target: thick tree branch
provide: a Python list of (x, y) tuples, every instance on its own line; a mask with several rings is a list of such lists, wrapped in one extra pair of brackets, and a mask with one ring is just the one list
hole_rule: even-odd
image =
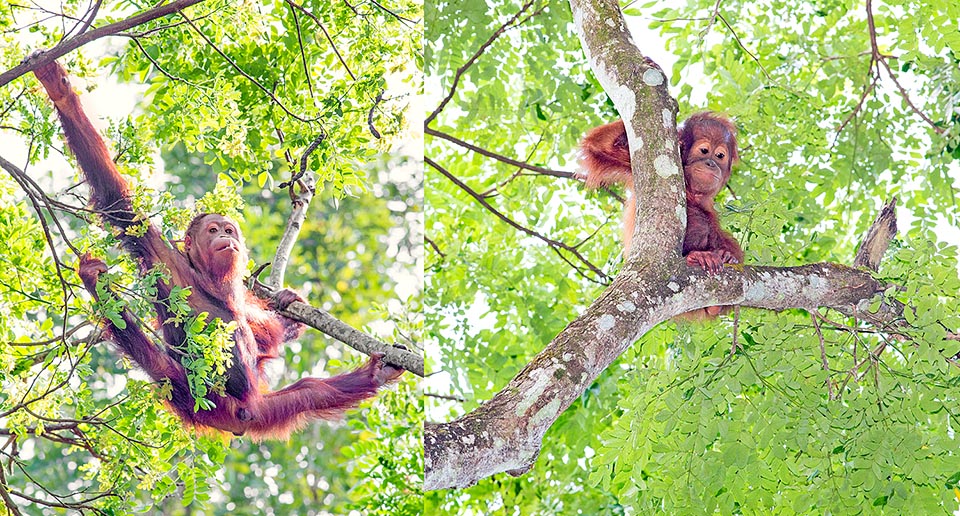
[[(764, 267), (728, 267), (719, 275), (711, 276), (699, 269), (687, 268), (684, 261), (676, 260), (672, 270), (649, 263), (630, 264), (583, 315), (572, 322), (505, 387), (490, 400), (469, 414), (449, 423), (427, 425), (425, 431), (426, 489), (463, 488), (495, 473), (523, 474), (532, 467), (539, 453), (543, 436), (556, 420), (614, 360), (654, 326), (676, 315), (707, 306), (734, 305), (772, 309), (803, 308), (811, 311), (820, 306), (858, 313), (866, 308), (884, 286), (864, 271), (841, 265), (825, 263), (786, 268)], [(649, 279), (665, 272), (666, 281), (653, 281)]]
[(51, 62), (68, 53), (94, 40), (107, 36), (114, 35), (150, 21), (178, 12), (185, 8), (202, 2), (204, 0), (177, 0), (140, 13), (123, 20), (91, 30), (62, 41), (54, 47), (48, 50), (37, 52), (25, 58), (20, 64), (9, 70), (0, 74), (0, 87), (21, 76)]
[[(639, 254), (658, 262), (679, 258), (686, 220), (683, 177), (677, 141), (676, 117), (678, 110), (677, 102), (668, 92), (666, 75), (655, 63), (643, 55), (633, 42), (616, 0), (571, 0), (575, 28), (592, 70), (624, 121), (630, 150), (637, 214), (636, 220), (644, 222), (635, 226), (628, 260)], [(664, 206), (677, 206), (677, 210), (664, 210)]]

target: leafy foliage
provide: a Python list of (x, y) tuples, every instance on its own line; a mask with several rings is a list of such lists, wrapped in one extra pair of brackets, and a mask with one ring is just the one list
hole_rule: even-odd
[[(592, 385), (549, 431), (535, 470), (520, 478), (494, 477), (464, 491), (427, 493), (427, 510), (434, 513), (593, 514), (749, 514), (774, 512), (788, 514), (950, 513), (958, 508), (957, 391), (958, 312), (956, 162), (960, 84), (956, 2), (872, 3), (871, 17), (860, 3), (714, 2), (693, 0), (664, 7), (660, 1), (629, 5), (640, 50), (657, 53), (664, 44), (677, 61), (668, 72), (683, 115), (706, 108), (729, 113), (739, 124), (743, 161), (733, 169), (732, 193), (720, 200), (721, 221), (744, 245), (747, 263), (782, 266), (824, 261), (851, 263), (858, 242), (884, 200), (898, 194), (901, 233), (878, 273), (894, 287), (889, 294), (911, 307), (904, 313), (913, 330), (904, 336), (880, 332), (833, 313), (741, 311), (737, 326), (731, 316), (706, 325), (663, 324), (642, 338)], [(426, 313), (436, 368), (449, 373), (431, 388), (438, 394), (467, 401), (432, 400), (427, 406), (431, 420), (449, 420), (490, 398), (599, 293), (606, 281), (550, 240), (572, 246), (610, 277), (619, 267), (619, 203), (608, 191), (586, 192), (574, 181), (554, 172), (575, 170), (574, 149), (584, 131), (618, 116), (587, 68), (565, 3), (489, 2), (453, 9), (439, 6), (427, 12), (427, 78), (438, 86), (429, 113), (452, 91), (428, 132), (426, 156), (438, 165), (427, 170), (429, 253)], [(548, 169), (520, 169), (495, 155)], [(486, 155), (465, 148), (458, 140), (483, 148)], [(450, 180), (454, 176), (479, 196)]]

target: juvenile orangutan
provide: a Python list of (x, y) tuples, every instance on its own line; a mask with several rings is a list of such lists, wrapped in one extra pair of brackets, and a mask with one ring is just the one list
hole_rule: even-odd
[[(689, 266), (699, 266), (710, 272), (718, 273), (725, 263), (741, 263), (745, 254), (732, 235), (721, 228), (713, 200), (730, 178), (732, 165), (738, 158), (735, 126), (729, 119), (711, 112), (693, 114), (682, 124), (678, 136), (685, 181), (687, 224), (682, 253)], [(624, 248), (629, 251), (635, 223), (636, 207), (627, 137), (623, 121), (618, 121), (590, 130), (581, 143), (582, 165), (586, 172), (586, 184), (590, 189), (612, 184), (626, 184), (630, 194), (625, 206), (623, 229)], [(707, 316), (716, 316), (726, 307), (709, 307), (704, 309)]]

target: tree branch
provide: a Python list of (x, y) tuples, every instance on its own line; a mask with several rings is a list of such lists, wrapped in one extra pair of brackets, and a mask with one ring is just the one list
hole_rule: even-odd
[(294, 319), (303, 322), (365, 354), (384, 353), (384, 362), (398, 366), (420, 377), (424, 377), (424, 361), (421, 355), (384, 343), (356, 329), (337, 319), (328, 313), (304, 303), (294, 302), (286, 310), (280, 313)]
[(457, 69), (453, 81), (450, 86), (447, 95), (443, 98), (438, 106), (426, 118), (424, 122), (424, 128), (428, 127), (454, 96), (457, 90), (460, 80), (463, 75), (490, 46), (506, 31), (513, 26), (518, 25), (523, 22), (518, 22), (521, 15), (533, 5), (534, 0), (530, 0), (521, 7), (519, 11), (496, 30), (478, 49), (466, 62)]
[(440, 138), (477, 153), (504, 163), (518, 168), (532, 171), (542, 175), (551, 176), (566, 179), (572, 179), (577, 176), (572, 172), (556, 170), (538, 166), (532, 165), (526, 162), (504, 156), (466, 142), (446, 133), (433, 129), (429, 127), (425, 127), (424, 134)]
[(103, 37), (113, 35), (153, 20), (178, 12), (187, 7), (200, 3), (205, 0), (174, 0), (174, 1), (140, 13), (124, 20), (97, 28), (62, 41), (54, 47), (45, 51), (38, 51), (27, 57), (18, 65), (0, 75), (0, 87), (4, 86), (13, 80), (44, 65), (54, 61), (60, 57), (90, 42)]
[[(491, 399), (472, 412), (449, 423), (429, 424), (425, 427), (426, 489), (463, 488), (496, 473), (523, 474), (532, 467), (540, 451), (543, 436), (556, 420), (616, 358), (656, 325), (676, 315), (708, 306), (738, 305), (776, 310), (825, 307), (860, 313), (884, 286), (864, 271), (841, 265), (825, 263), (786, 268), (766, 267), (726, 267), (721, 274), (712, 276), (697, 268), (688, 268), (683, 260), (677, 260), (671, 268), (663, 269), (650, 263), (629, 265), (583, 315), (573, 321), (506, 386)], [(651, 277), (673, 278), (666, 281), (650, 281)]]
[[(425, 163), (446, 177), (459, 188), (472, 197), (482, 206), (508, 225), (522, 233), (540, 240), (548, 245), (557, 252), (558, 256), (572, 267), (587, 280), (598, 282), (604, 282), (610, 279), (608, 275), (579, 252), (574, 246), (549, 238), (518, 223), (505, 215), (489, 203), (485, 198), (447, 170), (428, 157), (425, 157)], [(563, 252), (569, 253), (578, 263), (563, 254)]]
[[(293, 209), (275, 253), (268, 284), (273, 289), (279, 289), (283, 286), (286, 266), (306, 217), (307, 211), (315, 193), (317, 177), (313, 172), (308, 173), (307, 168), (309, 157), (319, 146), (327, 136), (325, 131), (321, 129), (320, 133), (304, 151), (301, 157), (299, 170), (290, 180), (279, 185), (281, 189), (289, 186), (289, 193), (292, 203)], [(301, 187), (298, 194), (297, 186)]]
[[(343, 322), (327, 312), (302, 302), (293, 302), (284, 310), (278, 312), (282, 315), (308, 325), (364, 354), (383, 353), (385, 362), (402, 368), (420, 377), (424, 377), (424, 360), (422, 355), (382, 342)], [(256, 295), (262, 297), (269, 297), (272, 293), (261, 284), (255, 284), (253, 289)]]

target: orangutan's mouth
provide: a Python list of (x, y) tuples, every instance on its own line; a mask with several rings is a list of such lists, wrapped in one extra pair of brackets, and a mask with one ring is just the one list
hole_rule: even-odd
[(239, 252), (239, 244), (235, 241), (231, 239), (226, 239), (225, 241), (217, 243), (215, 246), (215, 251), (218, 252), (222, 251), (229, 250), (233, 252)]

